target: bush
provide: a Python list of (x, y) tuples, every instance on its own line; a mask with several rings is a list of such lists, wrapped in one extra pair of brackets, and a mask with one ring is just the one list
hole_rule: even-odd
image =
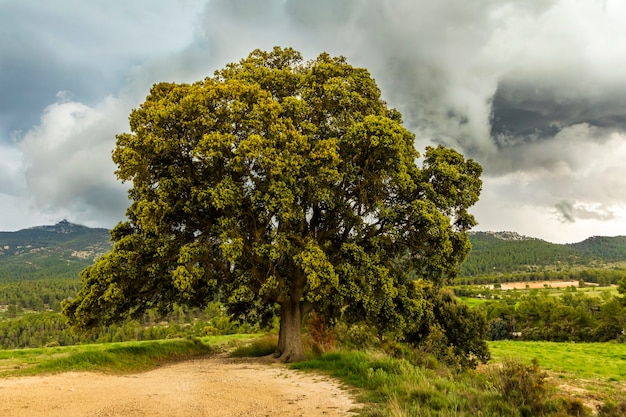
[(371, 328), (363, 324), (348, 325), (342, 322), (335, 324), (334, 333), (336, 339), (345, 349), (353, 349), (364, 350), (379, 346), (379, 340)]
[(405, 335), (407, 341), (423, 351), (434, 354), (439, 360), (452, 365), (458, 365), (463, 368), (475, 368), (479, 362), (485, 363), (491, 357), (485, 340), (487, 336), (488, 327), (485, 314), (481, 311), (471, 309), (465, 304), (459, 301), (451, 291), (430, 286), (423, 287), (425, 300), (432, 306), (432, 317)]
[(335, 335), (328, 327), (324, 316), (319, 315), (315, 312), (312, 312), (308, 317), (306, 321), (308, 335), (312, 338), (313, 342), (312, 350), (317, 354), (321, 354), (329, 351), (333, 349), (335, 344)]
[(500, 340), (505, 340), (513, 338), (509, 329), (509, 325), (506, 321), (501, 318), (496, 318), (491, 320), (489, 324), (489, 329), (488, 333), (489, 335), (489, 339), (493, 341)]
[(597, 417), (621, 417), (626, 416), (626, 400), (622, 400), (616, 403), (609, 401), (608, 400), (605, 404), (598, 408), (598, 412)]
[(506, 401), (519, 408), (522, 415), (532, 412), (538, 412), (542, 409), (543, 401), (547, 394), (546, 373), (541, 371), (536, 360), (533, 360), (532, 365), (526, 365), (518, 360), (507, 360), (503, 362), (502, 367), (496, 370), (493, 380), (494, 386), (500, 393)]
[(255, 339), (251, 342), (243, 346), (238, 347), (232, 352), (232, 356), (237, 357), (260, 357), (269, 355), (274, 353), (276, 350), (278, 342), (278, 336), (274, 334), (268, 334), (268, 335)]

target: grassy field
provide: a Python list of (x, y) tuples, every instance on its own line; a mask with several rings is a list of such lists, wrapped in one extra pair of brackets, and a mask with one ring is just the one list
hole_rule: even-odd
[(606, 382), (613, 382), (617, 381), (626, 382), (626, 345), (615, 343), (568, 343), (512, 341), (494, 341), (489, 343), (493, 362), (500, 362), (507, 358), (517, 358), (529, 363), (532, 359), (536, 359), (541, 367), (556, 374), (561, 378), (579, 378), (600, 380)]
[(471, 308), (472, 308), (490, 301), (490, 300), (474, 298), (472, 297), (459, 297), (461, 301), (465, 303)]
[(149, 369), (169, 361), (181, 360), (219, 350), (226, 346), (235, 346), (248, 341), (256, 336), (239, 334), (226, 336), (211, 336), (200, 339), (173, 339), (153, 341), (145, 341), (53, 347), (30, 349), (0, 350), (0, 377), (74, 371), (127, 372), (139, 371)]
[[(528, 293), (532, 290), (536, 290), (541, 292), (545, 292), (551, 296), (560, 296), (566, 293), (571, 292), (571, 288), (566, 288), (558, 287), (559, 281), (548, 282), (545, 286), (534, 288), (527, 288), (507, 289), (489, 288), (489, 294), (496, 296), (504, 296), (515, 293), (522, 294)], [(616, 286), (601, 287), (593, 285), (588, 285), (584, 287), (577, 287), (575, 292), (584, 294), (590, 297), (599, 297), (603, 296), (608, 298), (620, 295), (619, 294)], [(472, 307), (490, 300), (480, 299), (472, 297), (461, 297), (459, 298)], [(489, 287), (488, 285), (472, 285), (467, 287), (479, 290)], [(511, 282), (505, 285), (520, 285), (524, 283)]]
[(529, 364), (535, 358), (540, 367), (547, 371), (555, 385), (565, 394), (575, 395), (583, 400), (587, 405), (592, 405), (616, 398), (624, 398), (626, 391), (626, 345), (615, 343), (567, 343), (512, 341), (494, 341), (488, 343), (492, 354), (492, 364), (498, 364), (510, 358), (515, 358)]

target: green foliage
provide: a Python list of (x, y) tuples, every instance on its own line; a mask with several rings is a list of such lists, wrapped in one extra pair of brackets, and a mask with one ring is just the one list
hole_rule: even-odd
[(512, 335), (510, 329), (509, 323), (500, 317), (496, 317), (489, 322), (489, 340), (495, 341), (496, 340), (502, 340), (511, 339)]
[(24, 311), (38, 311), (36, 312), (51, 311), (60, 312), (61, 308), (60, 304), (63, 300), (76, 295), (80, 287), (80, 282), (77, 278), (67, 279), (58, 279), (52, 278), (45, 280), (39, 280), (18, 282), (0, 283), (0, 311), (4, 305), (9, 310), (13, 309), (16, 313)]
[(514, 331), (520, 339), (528, 340), (591, 342), (602, 342), (620, 339), (626, 326), (626, 307), (618, 297), (591, 297), (582, 292), (569, 290), (553, 296), (548, 290), (534, 290), (529, 292), (499, 292), (500, 300), (491, 300), (478, 305), (475, 309), (485, 313), (489, 321), (491, 340), (499, 340), (512, 337)]
[(350, 66), (344, 58), (325, 54), (306, 62), (296, 50), (276, 48), (268, 52), (257, 50), (238, 63), (230, 64), (210, 77), (193, 84), (160, 83), (153, 86), (145, 102), (130, 113), (130, 133), (119, 134), (113, 156), (119, 180), (132, 182), (127, 219), (112, 230), (113, 250), (82, 272), (83, 288), (75, 299), (65, 304), (63, 310), (73, 325), (86, 328), (139, 316), (150, 308), (165, 312), (178, 304), (201, 306), (219, 296), (236, 318), (269, 319), (280, 304), (281, 324), (278, 351), (291, 360), (301, 359), (300, 325), (305, 314), (315, 310), (332, 320), (342, 313), (344, 319), (402, 332), (425, 314), (409, 274), (440, 284), (455, 276), (458, 265), (470, 250), (467, 232), (476, 222), (467, 210), (477, 201), (481, 188), (481, 166), (446, 147), (427, 148), (419, 168), (413, 134), (403, 127), (400, 112), (388, 108), (368, 70)]
[(36, 313), (31, 312), (22, 314), (14, 318), (0, 320), (0, 349), (35, 348), (46, 346), (65, 346), (83, 343), (98, 343), (117, 342), (137, 340), (153, 340), (183, 337), (198, 337), (258, 332), (259, 327), (255, 325), (246, 323), (242, 324), (231, 321), (227, 316), (222, 306), (217, 303), (211, 303), (204, 310), (194, 309), (189, 309), (179, 306), (168, 316), (162, 317), (150, 311), (139, 320), (123, 322), (85, 332), (74, 332), (67, 323), (65, 318), (61, 314), (52, 312)]
[(423, 350), (433, 354), (439, 359), (451, 364), (457, 364), (462, 367), (474, 367), (480, 362), (485, 363), (489, 358), (489, 351), (485, 341), (488, 331), (486, 316), (482, 311), (475, 309), (470, 309), (467, 305), (456, 298), (451, 291), (426, 285), (423, 289), (425, 299), (429, 305), (428, 309), (432, 314), (429, 319), (421, 321), (414, 330), (406, 334), (406, 340)]

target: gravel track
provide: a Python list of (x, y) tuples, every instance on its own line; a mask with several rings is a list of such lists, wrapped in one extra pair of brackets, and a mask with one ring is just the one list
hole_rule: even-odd
[(91, 417), (136, 416), (216, 417), (237, 416), (281, 416), (288, 417), (305, 416), (310, 417), (353, 416), (357, 406), (352, 396), (335, 381), (327, 377), (287, 369), (283, 364), (261, 361), (233, 359), (225, 355), (217, 355), (162, 366), (154, 370), (135, 374), (111, 375), (98, 373), (76, 372), (28, 377), (13, 377), (0, 379), (0, 417), (50, 417), (87, 416)]

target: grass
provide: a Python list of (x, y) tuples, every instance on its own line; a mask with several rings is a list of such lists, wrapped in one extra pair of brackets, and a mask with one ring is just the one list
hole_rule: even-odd
[(482, 299), (471, 297), (459, 297), (461, 301), (468, 305), (471, 309), (479, 305), (489, 302), (491, 300)]
[(579, 378), (626, 382), (626, 345), (615, 343), (568, 343), (512, 341), (494, 341), (489, 343), (493, 362), (501, 362), (506, 358), (518, 358), (525, 362), (529, 362), (533, 359), (537, 359), (541, 367), (557, 374), (563, 378)]
[(231, 352), (232, 356), (239, 357), (260, 357), (269, 355), (275, 352), (276, 350), (278, 339), (278, 335), (274, 334), (269, 334), (257, 338), (251, 343), (240, 344)]
[(227, 336), (212, 336), (199, 339), (170, 339), (155, 341), (144, 341), (68, 346), (30, 349), (0, 350), (0, 377), (54, 373), (73, 371), (93, 371), (113, 373), (122, 373), (147, 370), (168, 362), (186, 359), (195, 356), (203, 355), (218, 349), (234, 345), (251, 339), (252, 335), (231, 335)]
[[(412, 365), (406, 360), (393, 358), (379, 352), (340, 351), (327, 354), (292, 366), (298, 369), (322, 371), (357, 389), (359, 401), (366, 404), (360, 415), (369, 416), (508, 416), (530, 415), (561, 416), (569, 415), (590, 416), (593, 408), (606, 402), (625, 404), (626, 372), (626, 345), (610, 343), (566, 343), (501, 341), (489, 343), (493, 358), (489, 365), (478, 370), (458, 372), (441, 366), (432, 369)], [(523, 402), (535, 397), (534, 403)], [(539, 368), (532, 363), (536, 358)]]
[(380, 352), (338, 351), (307, 361), (291, 365), (296, 369), (321, 371), (339, 379), (356, 390), (358, 401), (366, 405), (358, 412), (363, 416), (471, 417), (518, 417), (528, 415), (565, 416), (564, 410), (570, 407), (581, 409), (580, 417), (590, 415), (577, 400), (561, 397), (544, 387), (543, 374), (532, 365), (526, 365), (519, 362), (506, 363), (500, 367), (492, 367), (483, 371), (469, 371), (459, 372), (443, 367), (432, 369), (412, 365), (409, 361), (390, 357)]
[(626, 400), (626, 345), (617, 343), (566, 343), (544, 342), (508, 341), (495, 341), (489, 343), (493, 363), (498, 364), (510, 358), (517, 358), (526, 363), (536, 359), (541, 368), (546, 370), (552, 378), (555, 384), (565, 393), (573, 393), (589, 403), (600, 403), (614, 399)]

